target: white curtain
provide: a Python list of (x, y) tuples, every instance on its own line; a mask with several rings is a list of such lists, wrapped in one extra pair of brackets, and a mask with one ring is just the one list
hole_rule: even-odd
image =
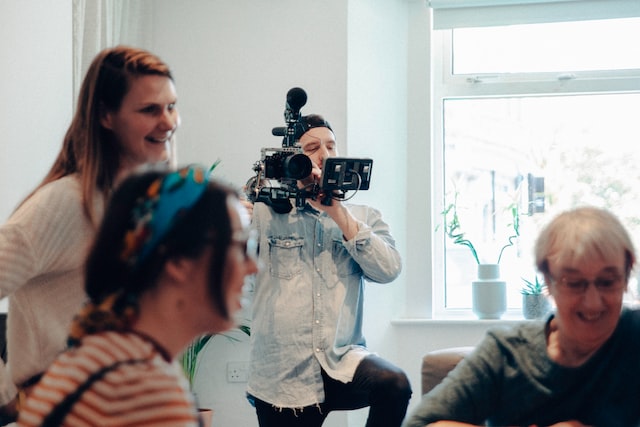
[(428, 0), (429, 5), (433, 10), (433, 29), (448, 29), (452, 28), (552, 22), (584, 20), (635, 17), (640, 16), (640, 0)]
[(143, 17), (144, 1), (140, 0), (73, 0), (73, 70), (74, 100), (76, 100), (83, 77), (89, 65), (97, 53), (102, 49), (120, 44), (138, 45), (145, 45), (145, 35), (150, 33), (145, 30)]

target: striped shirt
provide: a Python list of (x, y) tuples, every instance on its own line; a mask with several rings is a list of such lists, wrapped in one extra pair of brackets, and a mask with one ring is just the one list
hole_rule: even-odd
[(69, 394), (76, 390), (92, 374), (117, 362), (135, 360), (140, 362), (121, 364), (91, 385), (71, 408), (62, 425), (70, 427), (102, 426), (136, 426), (193, 427), (199, 425), (198, 417), (188, 383), (178, 364), (166, 360), (153, 343), (136, 334), (128, 333), (105, 332), (83, 338), (81, 346), (67, 351), (58, 357), (32, 391), (20, 411), (18, 426), (39, 426), (48, 413)]

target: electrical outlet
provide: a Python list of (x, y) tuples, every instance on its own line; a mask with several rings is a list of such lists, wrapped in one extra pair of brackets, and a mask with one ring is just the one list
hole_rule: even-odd
[(248, 378), (248, 362), (227, 362), (227, 381), (230, 383), (247, 382)]

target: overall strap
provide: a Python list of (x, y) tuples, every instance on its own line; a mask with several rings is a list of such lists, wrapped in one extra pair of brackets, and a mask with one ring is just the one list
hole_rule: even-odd
[(116, 369), (122, 365), (127, 364), (134, 364), (148, 361), (144, 359), (132, 359), (115, 362), (111, 365), (106, 366), (95, 372), (90, 375), (85, 382), (78, 386), (76, 390), (68, 395), (52, 409), (52, 410), (44, 419), (40, 427), (57, 427), (61, 425), (64, 419), (74, 405), (85, 391), (89, 389), (94, 383), (104, 377), (108, 372)]

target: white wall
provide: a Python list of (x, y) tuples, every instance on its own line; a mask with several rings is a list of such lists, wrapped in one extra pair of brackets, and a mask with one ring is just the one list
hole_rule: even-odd
[[(0, 136), (0, 222), (5, 221), (18, 204), (42, 179), (55, 158), (72, 115), (72, 25), (72, 13), (71, 0), (50, 1), (34, 0), (0, 0), (0, 92)], [(0, 299), (0, 312), (7, 312), (7, 298)]]
[(0, 133), (2, 137), (0, 144), (0, 221), (4, 221), (17, 205), (40, 181), (48, 170), (61, 146), (62, 139), (71, 119), (72, 103), (72, 13), (71, 0), (48, 1), (38, 0), (0, 0), (0, 97)]
[[(407, 257), (406, 242), (406, 194), (404, 190), (406, 186), (407, 102), (407, 20), (409, 11), (405, 0), (396, 1), (380, 0), (349, 0), (347, 41), (348, 51), (346, 68), (348, 77), (347, 94), (347, 113), (349, 156), (370, 157), (374, 160), (370, 190), (358, 194), (357, 201), (379, 208), (390, 227), (405, 262)], [(389, 285), (370, 284), (366, 287), (364, 329), (368, 346), (382, 356), (399, 364), (399, 349), (394, 344), (394, 334), (389, 320), (401, 313), (404, 306), (404, 294), (405, 272), (399, 278)], [(365, 426), (367, 410), (348, 413), (348, 426)]]
[(271, 136), (271, 128), (284, 125), (284, 109), (287, 90), (297, 86), (304, 88), (308, 95), (308, 102), (302, 109), (302, 113), (322, 112), (330, 119), (343, 142), (346, 134), (346, 68), (334, 66), (346, 62), (346, 4), (342, 1), (280, 0), (276, 2), (191, 0), (187, 5), (170, 0), (153, 0), (153, 41), (150, 48), (169, 63), (176, 77), (182, 123), (179, 133), (179, 159), (181, 163), (199, 162), (209, 163), (222, 158), (218, 174), (241, 186), (252, 174), (251, 166), (259, 157), (261, 147), (280, 147), (283, 139)]

